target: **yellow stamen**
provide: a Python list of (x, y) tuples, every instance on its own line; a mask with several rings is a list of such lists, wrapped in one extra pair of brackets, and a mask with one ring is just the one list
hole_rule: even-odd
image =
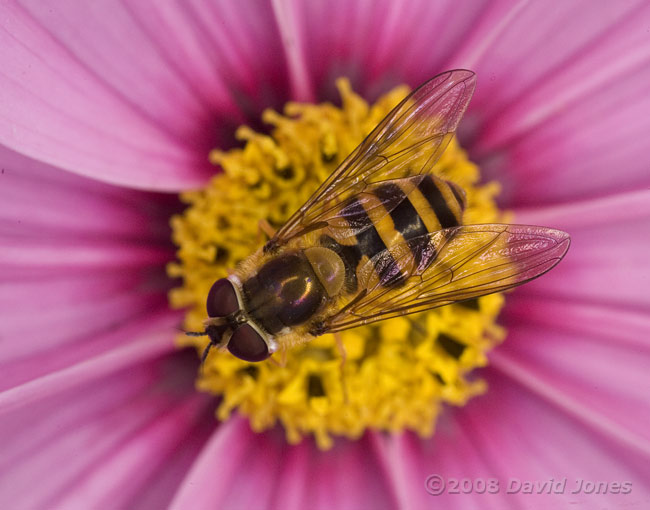
[[(441, 404), (463, 405), (468, 399), (485, 391), (484, 381), (466, 378), (471, 369), (486, 365), (486, 352), (503, 338), (506, 332), (494, 322), (503, 304), (502, 294), (483, 297), (472, 303), (452, 305), (413, 316), (402, 317), (341, 333), (348, 357), (342, 371), (334, 335), (325, 335), (262, 363), (250, 364), (221, 351), (211, 352), (197, 381), (198, 389), (221, 396), (216, 417), (225, 421), (234, 410), (248, 417), (253, 429), (260, 432), (281, 421), (289, 442), (297, 443), (306, 435), (313, 435), (322, 449), (332, 446), (332, 436), (360, 437), (367, 428), (397, 432), (409, 428), (424, 437), (432, 435)], [(183, 278), (183, 285), (170, 291), (171, 306), (188, 308), (184, 326), (189, 330), (202, 330), (206, 297), (212, 284), (267, 240), (257, 232), (259, 221), (264, 219), (279, 227), (374, 127), (409, 92), (406, 87), (395, 88), (371, 106), (351, 91), (348, 80), (341, 79), (337, 83), (342, 99), (342, 106), (287, 103), (284, 115), (267, 109), (262, 119), (273, 126), (272, 135), (259, 134), (246, 127), (238, 128), (237, 137), (246, 142), (244, 148), (210, 153), (211, 162), (224, 168), (205, 189), (183, 193), (180, 198), (189, 205), (183, 214), (172, 218), (173, 238), (178, 247), (178, 262), (168, 265), (169, 276)], [(454, 139), (436, 167), (437, 174), (464, 187), (468, 203), (464, 223), (491, 223), (505, 220), (493, 201), (499, 184), (478, 185), (480, 173)], [(178, 346), (192, 345), (201, 354), (208, 338), (179, 336)]]

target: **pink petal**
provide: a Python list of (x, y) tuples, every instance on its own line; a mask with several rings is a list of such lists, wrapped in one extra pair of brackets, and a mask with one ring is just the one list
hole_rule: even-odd
[(0, 274), (9, 277), (14, 270), (20, 271), (24, 266), (34, 265), (51, 271), (77, 269), (83, 270), (90, 269), (115, 269), (119, 267), (130, 268), (157, 266), (163, 266), (169, 259), (169, 250), (154, 247), (134, 245), (126, 246), (104, 241), (96, 241), (85, 243), (69, 240), (61, 240), (54, 244), (50, 241), (38, 239), (23, 242), (21, 246), (16, 246), (14, 241), (0, 240), (0, 263), (4, 267)]
[(0, 142), (22, 153), (60, 167), (109, 182), (147, 189), (176, 190), (202, 184), (213, 171), (206, 158), (211, 148), (229, 143), (235, 125), (242, 122), (241, 108), (252, 114), (276, 101), (268, 100), (273, 90), (283, 90), (283, 61), (270, 9), (252, 9), (241, 3), (216, 7), (207, 2), (185, 5), (142, 6), (69, 0), (49, 9), (42, 9), (39, 2), (27, 1), (4, 7), (0, 43), (4, 49), (0, 85), (5, 95), (0, 108)]
[(178, 463), (183, 449), (190, 449), (194, 455), (198, 454), (206, 439), (211, 416), (205, 412), (206, 399), (196, 395), (188, 396), (183, 401), (161, 415), (152, 420), (120, 445), (118, 449), (98, 463), (76, 483), (73, 491), (66, 491), (65, 495), (57, 504), (62, 508), (101, 507), (137, 507), (137, 500), (148, 499), (149, 508), (155, 508), (154, 502), (161, 506), (168, 503), (174, 488), (182, 478), (183, 473), (182, 468), (187, 469), (193, 458), (186, 455), (181, 466), (175, 466), (168, 482), (170, 486), (165, 487), (156, 482), (160, 472), (165, 472), (167, 463)]
[(356, 89), (371, 97), (401, 80), (416, 85), (445, 69), (460, 67), (472, 68), (479, 76), (479, 86), (460, 132), (473, 157), (479, 161), (487, 178), (500, 180), (504, 190), (501, 197), (504, 204), (532, 204), (563, 201), (643, 188), (650, 183), (646, 166), (644, 133), (650, 128), (650, 116), (640, 113), (650, 110), (646, 88), (650, 71), (646, 29), (650, 7), (643, 1), (599, 3), (586, 0), (565, 3), (550, 12), (544, 2), (358, 2), (353, 4), (324, 2), (275, 2), (274, 9), (283, 40), (295, 97), (312, 101), (314, 96), (336, 97), (332, 83), (340, 75), (350, 76)]
[[(303, 502), (302, 509), (313, 504), (313, 508), (325, 510), (333, 508), (371, 508), (376, 509), (395, 508), (396, 504), (393, 493), (388, 486), (386, 479), (373, 457), (370, 456), (371, 447), (369, 436), (367, 435), (353, 443), (347, 440), (340, 440), (331, 451), (323, 452), (316, 450), (314, 444), (309, 445), (313, 450), (310, 472), (310, 479), (319, 482), (306, 491), (306, 498)], [(281, 508), (280, 504), (274, 504), (271, 508)]]
[(539, 294), (569, 300), (606, 304), (635, 309), (647, 309), (650, 304), (650, 296), (646, 290), (650, 285), (650, 267), (647, 263), (646, 253), (650, 248), (650, 191), (641, 191), (590, 201), (586, 201), (567, 206), (559, 206), (515, 212), (516, 222), (543, 225), (564, 230), (572, 236), (571, 247), (564, 260), (552, 271), (543, 277), (517, 290), (517, 294), (526, 295)]
[(6, 389), (104, 352), (131, 338), (123, 333), (130, 325), (140, 329), (142, 317), (166, 317), (170, 328), (181, 322), (178, 314), (168, 315), (166, 292), (169, 282), (164, 273), (164, 265), (173, 255), (167, 224), (174, 202), (165, 196), (122, 189), (81, 178), (0, 148), (4, 172), (0, 176), (0, 201), (5, 205), (0, 212), (3, 228), (0, 276), (5, 280), (0, 290), (0, 320), (2, 324), (0, 343), (0, 388)]
[(502, 316), (504, 323), (508, 326), (521, 324), (551, 327), (556, 331), (584, 336), (586, 334), (594, 338), (605, 339), (617, 343), (621, 349), (635, 349), (644, 350), (648, 348), (650, 340), (650, 316), (642, 310), (620, 308), (594, 303), (575, 302), (537, 295), (527, 295), (515, 292), (507, 301), (505, 310)]
[[(194, 394), (192, 381), (196, 370), (196, 357), (184, 368), (183, 356), (164, 356), (175, 352), (174, 339), (182, 314), (168, 310), (163, 264), (172, 256), (166, 225), (175, 202), (159, 195), (121, 189), (82, 178), (1, 149), (0, 155), (6, 167), (1, 179), (0, 198), (5, 206), (0, 213), (5, 227), (3, 281), (0, 296), (2, 335), (0, 341), (0, 449), (4, 452), (0, 464), (0, 506), (42, 507), (98, 507), (110, 504), (129, 508), (134, 500), (157, 502), (157, 507), (166, 504), (192, 458), (187, 454), (199, 450), (207, 433), (195, 424), (214, 424), (205, 414), (205, 398), (185, 398)], [(162, 489), (156, 482), (158, 476), (168, 482)], [(174, 469), (166, 467), (166, 462), (176, 462)], [(42, 479), (35, 489), (34, 479)]]
[(430, 2), (425, 1), (403, 2), (380, 1), (351, 3), (340, 1), (288, 2), (277, 2), (275, 9), (283, 39), (296, 95), (302, 99), (309, 99), (314, 94), (333, 99), (337, 97), (333, 84), (336, 77), (345, 76), (351, 78), (355, 89), (368, 96), (375, 96), (389, 87), (405, 81), (414, 86), (442, 71), (441, 64), (449, 53), (472, 28), (487, 2), (473, 2), (462, 5), (452, 1)]
[[(25, 326), (30, 320), (23, 313), (7, 327), (4, 338), (13, 340), (5, 342), (0, 353), (2, 372), (0, 379), (0, 389), (7, 389), (71, 366), (130, 344), (134, 335), (141, 333), (147, 329), (150, 323), (162, 321), (169, 330), (161, 341), (172, 350), (174, 333), (179, 331), (182, 314), (170, 312), (162, 300), (134, 295), (103, 300), (93, 306), (80, 306), (56, 307), (53, 312), (62, 311), (61, 316), (48, 321), (49, 315), (33, 320), (30, 327)], [(74, 309), (76, 313), (70, 313), (69, 309)], [(76, 301), (83, 298), (75, 296)], [(22, 319), (22, 325), (17, 323)]]
[[(427, 444), (409, 434), (376, 440), (376, 449), (394, 483), (402, 486), (402, 492), (409, 497), (403, 508), (429, 508), (433, 506), (454, 509), (484, 508), (488, 509), (519, 508), (538, 509), (600, 506), (611, 508), (640, 505), (650, 497), (647, 475), (642, 471), (643, 459), (621, 449), (568, 416), (563, 411), (532, 394), (498, 373), (491, 371), (489, 395), (475, 399), (466, 407), (456, 412), (449, 412), (439, 425), (435, 437)], [(570, 494), (579, 479), (611, 482), (631, 481), (631, 494)], [(545, 482), (552, 479), (561, 482), (565, 477), (567, 481), (565, 490), (559, 494), (524, 494), (520, 492), (507, 493), (508, 487), (512, 480)], [(440, 475), (446, 482), (446, 488), (441, 495), (429, 495), (425, 489), (425, 480), (431, 475)], [(496, 492), (461, 491), (459, 487), (480, 487), (480, 481), (496, 480)], [(449, 493), (454, 486), (458, 487), (458, 493)], [(452, 477), (459, 483), (453, 486)]]
[(282, 508), (288, 510), (300, 510), (304, 508), (306, 503), (310, 498), (310, 492), (309, 488), (311, 471), (310, 462), (314, 453), (312, 448), (305, 444), (302, 444), (289, 448), (282, 457), (282, 469), (281, 474), (275, 482), (276, 484), (275, 491), (272, 507)]
[[(207, 428), (196, 423), (209, 423), (205, 411), (206, 400), (197, 396), (188, 398), (192, 393), (192, 375), (196, 365), (187, 373), (177, 360), (168, 357), (143, 360), (134, 355), (129, 365), (116, 365), (112, 371), (106, 371), (100, 362), (94, 376), (71, 385), (55, 385), (55, 390), (48, 393), (49, 398), (28, 402), (4, 414), (0, 427), (3, 456), (0, 462), (0, 503), (3, 507), (40, 508), (52, 506), (71, 508), (113, 506), (121, 508), (133, 507), (132, 501), (145, 500), (167, 502), (170, 492), (180, 480), (180, 473), (166, 466), (167, 462), (178, 461), (186, 467), (188, 460), (181, 451), (186, 448), (196, 453), (206, 437)], [(156, 494), (151, 494), (152, 487), (158, 487), (156, 475), (165, 476), (171, 485)]]
[(645, 141), (643, 135), (650, 126), (647, 113), (650, 105), (645, 89), (650, 75), (650, 53), (647, 43), (647, 21), (650, 17), (650, 6), (645, 2), (592, 3), (588, 2), (568, 2), (550, 12), (544, 3), (535, 2), (513, 5), (508, 23), (495, 25), (497, 20), (484, 19), (464, 48), (450, 60), (450, 66), (468, 66), (477, 72), (480, 81), (465, 123), (472, 133), (471, 153), (481, 164), (487, 178), (498, 178), (504, 186), (502, 198), (505, 204), (535, 204), (595, 196), (647, 187), (649, 182), (645, 159)]
[[(13, 409), (25, 406), (71, 387), (96, 379), (105, 374), (109, 374), (140, 362), (174, 351), (173, 337), (174, 325), (178, 323), (178, 317), (170, 313), (163, 313), (146, 321), (142, 319), (139, 324), (131, 324), (117, 332), (114, 336), (122, 336), (123, 345), (107, 349), (104, 345), (104, 353), (98, 348), (99, 353), (82, 360), (75, 360), (67, 366), (55, 370), (4, 391), (0, 394), (0, 414), (7, 413)], [(108, 338), (113, 337), (109, 332)]]
[[(175, 496), (171, 505), (171, 509), (193, 508), (200, 510), (204, 508), (216, 508), (230, 490), (230, 486), (239, 472), (239, 468), (245, 460), (250, 447), (250, 442), (255, 440), (248, 427), (248, 423), (243, 419), (230, 419), (213, 434), (187, 475)], [(257, 489), (245, 492), (241, 497), (253, 498), (257, 493)], [(271, 485), (265, 479), (261, 480), (262, 488), (267, 488)], [(273, 472), (269, 471), (266, 476), (271, 477)], [(264, 455), (266, 451), (262, 450), (260, 454)], [(263, 499), (258, 499), (258, 503), (263, 502)]]
[(508, 341), (491, 355), (496, 366), (535, 392), (576, 417), (586, 425), (610, 437), (624, 446), (650, 457), (650, 421), (647, 417), (647, 367), (650, 356), (650, 321), (646, 313), (591, 304), (554, 299), (514, 295), (508, 302), (503, 320), (509, 332)]
[(24, 236), (27, 231), (37, 229), (39, 234), (46, 229), (50, 236), (65, 237), (69, 239), (82, 240), (104, 238), (131, 241), (136, 239), (143, 243), (158, 245), (169, 242), (170, 231), (167, 224), (170, 212), (178, 208), (176, 199), (167, 195), (134, 191), (107, 185), (63, 172), (46, 164), (23, 156), (0, 145), (0, 164), (2, 171), (0, 178), (0, 203), (4, 204), (0, 210), (3, 232), (13, 237)]
[(0, 162), (2, 166), (0, 198), (4, 206), (0, 212), (5, 234), (0, 241), (0, 274), (7, 279), (35, 276), (33, 271), (49, 271), (58, 275), (65, 272), (78, 274), (88, 269), (125, 267), (138, 268), (155, 266), (162, 267), (171, 257), (173, 252), (169, 239), (168, 217), (175, 207), (168, 196), (125, 190), (69, 175), (55, 168), (20, 155), (0, 145)]
[(307, 65), (303, 45), (303, 40), (300, 33), (300, 25), (297, 18), (297, 4), (293, 4), (277, 0), (273, 0), (272, 4), (276, 21), (281, 38), (289, 70), (289, 78), (291, 85), (293, 99), (304, 102), (314, 102), (315, 99), (307, 69)]
[(546, 327), (521, 324), (510, 328), (508, 348), (497, 350), (492, 356), (495, 366), (570, 414), (574, 415), (588, 427), (610, 437), (625, 447), (635, 450), (650, 458), (650, 416), (647, 399), (647, 368), (650, 357), (650, 349), (627, 348), (615, 340), (599, 339), (587, 334), (555, 332), (552, 323)]
[(0, 342), (0, 360), (4, 385), (16, 375), (31, 373), (24, 365), (43, 366), (31, 362), (35, 356), (51, 352), (66, 344), (72, 350), (87, 352), (97, 334), (109, 331), (142, 315), (154, 315), (167, 308), (166, 290), (169, 284), (163, 265), (173, 257), (173, 249), (169, 240), (168, 214), (177, 206), (167, 196), (126, 190), (81, 178), (0, 148), (0, 156), (4, 171), (0, 176), (0, 201), (5, 205), (0, 212), (3, 229), (0, 275), (5, 283), (0, 288), (0, 304), (3, 337)]
[(369, 444), (366, 438), (356, 442), (341, 441), (330, 451), (324, 452), (317, 450), (313, 442), (308, 440), (297, 446), (286, 445), (282, 430), (276, 430), (262, 434), (252, 433), (245, 418), (233, 418), (217, 430), (184, 481), (172, 504), (172, 508), (193, 508), (199, 510), (205, 508), (297, 508), (329, 509), (334, 508), (394, 508), (393, 502), (382, 481), (382, 476), (368, 459)]

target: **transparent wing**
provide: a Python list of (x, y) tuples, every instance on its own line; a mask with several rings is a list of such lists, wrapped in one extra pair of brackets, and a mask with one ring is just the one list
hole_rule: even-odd
[(422, 85), (407, 97), (387, 115), (384, 119), (327, 179), (308, 200), (279, 230), (267, 246), (282, 244), (292, 238), (314, 230), (327, 227), (337, 207), (349, 197), (363, 194), (368, 187), (377, 182), (428, 173), (445, 149), (466, 109), (475, 87), (476, 77), (473, 72), (465, 70), (453, 70), (438, 75)]
[(543, 227), (499, 224), (485, 224), (449, 228), (422, 236), (420, 246), (429, 252), (425, 257), (415, 255), (407, 244), (393, 246), (374, 257), (358, 269), (360, 292), (339, 311), (324, 321), (321, 328), (323, 332), (334, 332), (393, 317), (417, 312), (509, 289), (527, 282), (549, 271), (563, 258), (570, 244), (570, 236), (564, 232)]

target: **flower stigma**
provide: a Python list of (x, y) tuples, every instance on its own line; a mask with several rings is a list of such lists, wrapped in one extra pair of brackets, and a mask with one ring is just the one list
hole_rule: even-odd
[[(506, 331), (495, 322), (505, 300), (501, 293), (341, 332), (347, 358), (343, 366), (334, 336), (329, 333), (258, 363), (245, 362), (224, 351), (212, 349), (196, 379), (198, 389), (221, 397), (216, 413), (218, 420), (227, 420), (234, 411), (247, 417), (253, 430), (260, 432), (282, 423), (289, 443), (297, 443), (310, 434), (322, 450), (332, 447), (334, 435), (357, 439), (368, 429), (396, 432), (411, 430), (423, 437), (432, 436), (443, 403), (460, 406), (487, 389), (484, 381), (469, 377), (471, 370), (487, 365), (486, 352), (503, 339)], [(214, 282), (269, 240), (258, 231), (260, 219), (278, 228), (308, 199), (315, 189), (409, 91), (404, 85), (396, 88), (371, 105), (352, 91), (347, 79), (337, 80), (343, 106), (287, 103), (283, 114), (267, 109), (261, 119), (272, 127), (270, 135), (260, 134), (243, 125), (235, 134), (246, 145), (226, 152), (215, 150), (209, 155), (212, 162), (223, 169), (204, 189), (182, 193), (180, 198), (188, 205), (185, 211), (171, 220), (178, 261), (168, 265), (168, 275), (182, 278), (182, 286), (173, 289), (169, 296), (172, 307), (187, 309), (184, 325), (188, 331), (202, 331), (207, 293)], [(495, 205), (498, 183), (479, 184), (480, 173), (454, 138), (436, 165), (434, 173), (461, 186), (467, 193), (467, 207), (463, 220), (464, 224), (495, 223), (509, 219)], [(201, 355), (209, 338), (179, 335), (177, 342), (180, 347), (193, 346)]]

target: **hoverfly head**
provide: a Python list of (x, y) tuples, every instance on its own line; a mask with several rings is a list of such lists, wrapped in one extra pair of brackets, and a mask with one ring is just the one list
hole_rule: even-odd
[(185, 332), (189, 336), (208, 336), (210, 340), (203, 353), (201, 360), (202, 366), (212, 347), (220, 348), (227, 345), (235, 330), (244, 320), (237, 293), (232, 283), (227, 278), (223, 278), (216, 281), (212, 286), (208, 294), (206, 305), (207, 312), (209, 318), (204, 321), (204, 331), (200, 332)]
[(245, 361), (256, 362), (266, 359), (271, 355), (274, 349), (269, 347), (266, 335), (255, 325), (241, 308), (241, 301), (235, 287), (229, 279), (224, 278), (216, 281), (213, 285), (208, 294), (206, 306), (209, 318), (204, 323), (204, 332), (186, 332), (190, 336), (208, 336), (210, 340), (203, 353), (201, 363), (205, 361), (212, 347), (221, 348), (225, 347), (235, 356)]

